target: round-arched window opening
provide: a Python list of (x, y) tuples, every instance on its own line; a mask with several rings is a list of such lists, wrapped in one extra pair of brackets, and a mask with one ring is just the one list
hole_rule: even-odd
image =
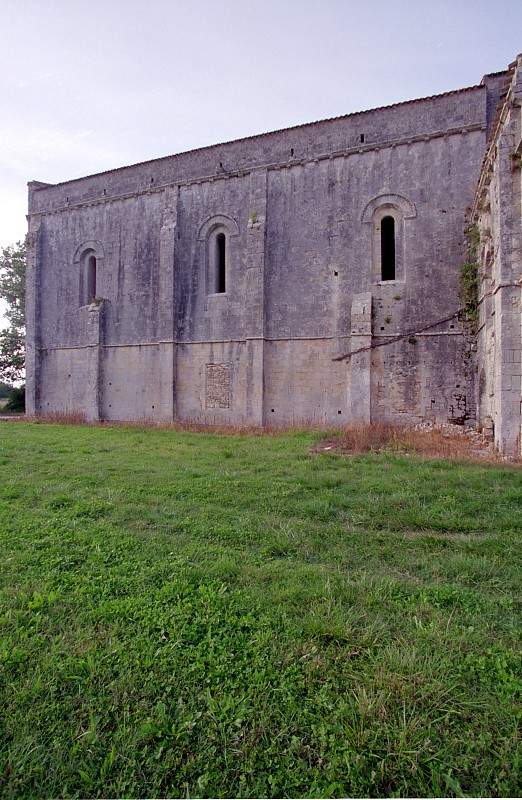
[(206, 219), (199, 229), (198, 239), (201, 243), (201, 259), (200, 263), (204, 270), (204, 279), (206, 295), (227, 295), (233, 288), (234, 266), (234, 260), (233, 238), (239, 235), (239, 228), (237, 223), (234, 219), (223, 214), (217, 214)]
[(92, 254), (88, 256), (86, 264), (86, 286), (87, 292), (86, 299), (88, 304), (92, 303), (96, 297), (96, 282), (97, 260), (95, 255)]
[(78, 298), (79, 306), (82, 307), (92, 304), (100, 294), (100, 280), (103, 276), (104, 251), (101, 242), (97, 241), (87, 241), (80, 245), (77, 249), (74, 256), (74, 263), (78, 285)]
[(389, 215), (382, 218), (381, 223), (381, 281), (395, 280), (396, 274), (396, 254), (395, 219)]
[(227, 245), (225, 233), (218, 233), (215, 240), (215, 246), (216, 250), (215, 255), (215, 282), (214, 289), (215, 293), (226, 293), (226, 247)]

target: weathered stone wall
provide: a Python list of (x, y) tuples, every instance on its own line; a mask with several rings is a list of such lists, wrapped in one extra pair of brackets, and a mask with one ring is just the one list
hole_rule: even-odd
[(487, 92), (485, 86), (477, 86), (447, 94), (317, 122), (200, 149), (109, 171), (51, 186), (30, 193), (30, 214), (72, 207), (75, 203), (96, 202), (103, 203), (115, 196), (160, 192), (165, 185), (172, 185), (246, 172), (259, 167), (275, 166), (318, 158), (327, 158), (336, 153), (367, 151), (394, 142), (424, 137), (435, 133), (443, 135), (452, 130), (458, 133), (464, 128), (481, 129), (487, 122)]
[(522, 315), (521, 311), (522, 261), (522, 55), (511, 65), (502, 101), (498, 109), (482, 170), (471, 221), (477, 225), (480, 236), (479, 260), (480, 264), (479, 316), (477, 367), (478, 371), (477, 398), (480, 425), (489, 430), (493, 424), (495, 443), (501, 451), (511, 454), (521, 454)]
[[(92, 419), (197, 419), (204, 422), (275, 424), (310, 422), (334, 424), (375, 419), (410, 420), (472, 416), (474, 395), (462, 333), (452, 315), (458, 308), (458, 270), (464, 256), (465, 215), (473, 197), (486, 144), (489, 93), (498, 90), (498, 77), (483, 85), (437, 97), (370, 111), (182, 154), (52, 186), (30, 184), (29, 215), (31, 242), (28, 281), (28, 395), (30, 412), (80, 411)], [(393, 207), (398, 223), (397, 280), (381, 282), (376, 256), (377, 213)], [(209, 291), (209, 238), (216, 229), (227, 235), (226, 293)], [(97, 300), (93, 306), (82, 305), (79, 286), (84, 251), (97, 255)], [(377, 345), (403, 335), (383, 348)]]

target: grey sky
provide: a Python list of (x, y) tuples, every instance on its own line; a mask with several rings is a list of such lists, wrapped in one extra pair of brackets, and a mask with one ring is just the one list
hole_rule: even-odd
[(104, 0), (0, 0), (0, 245), (10, 244), (25, 234), (26, 181), (32, 179), (54, 182), (237, 137), (478, 83), (484, 73), (503, 69), (522, 48), (522, 2), (518, 0), (446, 0), (440, 1), (290, 0), (224, 0), (220, 3), (203, 0)]

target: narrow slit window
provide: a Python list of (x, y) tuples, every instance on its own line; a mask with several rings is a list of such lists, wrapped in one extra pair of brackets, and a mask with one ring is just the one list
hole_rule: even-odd
[(381, 221), (381, 280), (386, 281), (391, 280), (395, 280), (396, 274), (396, 254), (395, 231), (395, 219), (391, 216), (384, 216)]
[(224, 233), (219, 233), (216, 237), (216, 264), (215, 287), (215, 293), (226, 293), (226, 237)]
[(92, 255), (89, 255), (87, 261), (86, 279), (87, 293), (87, 303), (89, 304), (93, 302), (96, 297), (96, 266), (97, 268), (96, 256)]

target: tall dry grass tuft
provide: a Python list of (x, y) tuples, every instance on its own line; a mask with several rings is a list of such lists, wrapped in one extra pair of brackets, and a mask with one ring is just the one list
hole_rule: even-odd
[(38, 416), (32, 417), (26, 416), (25, 419), (29, 422), (42, 423), (79, 425), (86, 424), (86, 419), (84, 413), (77, 411), (73, 411), (69, 412), (51, 412), (39, 414)]
[(332, 449), (348, 453), (388, 452), (420, 455), (428, 458), (473, 461), (503, 461), (502, 457), (493, 451), (484, 438), (479, 434), (469, 432), (455, 426), (447, 425), (428, 427), (410, 427), (378, 422), (366, 425), (348, 425), (341, 434), (329, 443)]
[(43, 413), (36, 416), (22, 415), (19, 420), (26, 422), (67, 425), (86, 425), (90, 427), (112, 427), (136, 429), (167, 430), (207, 434), (216, 434), (228, 436), (272, 436), (295, 432), (309, 432), (315, 430), (324, 432), (325, 428), (317, 425), (295, 424), (281, 425), (266, 427), (244, 424), (231, 424), (203, 421), (197, 419), (167, 422), (148, 419), (88, 421), (83, 412), (73, 411), (69, 412), (55, 412)]
[(410, 426), (379, 422), (363, 425), (348, 425), (340, 430), (313, 423), (262, 426), (222, 424), (194, 419), (185, 421), (159, 422), (145, 419), (89, 422), (81, 411), (53, 412), (33, 417), (18, 417), (18, 421), (66, 425), (86, 425), (97, 427), (159, 430), (205, 434), (215, 434), (232, 437), (257, 436), (277, 436), (293, 433), (320, 433), (324, 438), (311, 448), (311, 452), (318, 453), (326, 451), (357, 454), (387, 452), (419, 455), (428, 458), (477, 462), (504, 463), (509, 462), (522, 467), (522, 460), (505, 457), (496, 452), (488, 441), (480, 434), (452, 424)]
[(160, 430), (209, 434), (209, 433), (233, 436), (261, 435), (265, 433), (264, 429), (258, 426), (217, 424), (205, 423), (194, 420), (167, 422), (155, 422), (151, 420), (143, 419), (138, 420), (118, 421), (107, 421), (98, 423), (103, 426)]
[(320, 432), (324, 434), (327, 429), (323, 426), (311, 424), (284, 424), (265, 426), (259, 426), (244, 424), (237, 424), (202, 421), (195, 419), (182, 421), (164, 422), (156, 422), (144, 419), (125, 421), (107, 421), (96, 423), (102, 426), (161, 430), (207, 434), (215, 434), (234, 437), (245, 436), (278, 436), (291, 433), (301, 433)]

